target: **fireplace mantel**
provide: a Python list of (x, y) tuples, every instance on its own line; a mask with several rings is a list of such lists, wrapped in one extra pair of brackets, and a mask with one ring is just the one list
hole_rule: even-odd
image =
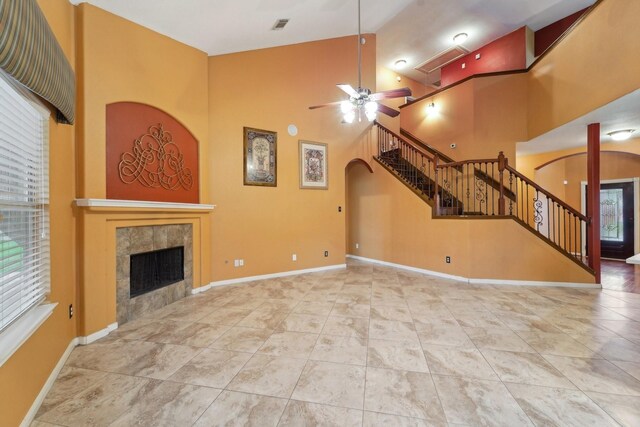
[(91, 199), (75, 199), (75, 205), (81, 208), (94, 208), (102, 210), (117, 209), (138, 209), (164, 211), (171, 210), (171, 211), (178, 210), (182, 211), (201, 212), (213, 211), (216, 205), (168, 202), (143, 201), (131, 200), (97, 199), (89, 198)]

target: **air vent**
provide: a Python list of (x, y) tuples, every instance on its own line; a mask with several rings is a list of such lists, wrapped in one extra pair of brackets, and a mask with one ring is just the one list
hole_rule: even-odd
[(278, 19), (275, 23), (272, 28), (272, 30), (281, 30), (286, 26), (289, 21), (289, 19)]
[(439, 69), (453, 61), (469, 53), (469, 51), (464, 48), (460, 46), (456, 46), (452, 48), (442, 52), (430, 59), (417, 66), (415, 69), (424, 73), (429, 74)]

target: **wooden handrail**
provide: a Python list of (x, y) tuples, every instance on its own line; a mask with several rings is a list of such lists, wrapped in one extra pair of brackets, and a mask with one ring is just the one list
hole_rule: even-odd
[(397, 139), (413, 148), (421, 154), (428, 158), (429, 160), (433, 161), (434, 159), (433, 155), (429, 153), (421, 147), (418, 146), (412, 142), (408, 141), (403, 137), (399, 135), (382, 125), (375, 119), (374, 124), (379, 127), (379, 128), (397, 138)]
[(507, 170), (538, 191), (544, 194), (548, 199), (552, 199), (554, 203), (558, 204), (578, 218), (588, 223), (590, 219), (575, 209), (564, 202), (558, 197), (549, 192), (541, 187), (530, 179), (523, 175), (519, 172), (507, 164), (506, 169)]
[(463, 161), (453, 162), (446, 163), (438, 165), (439, 168), (451, 167), (455, 167), (462, 166), (467, 164), (480, 163), (497, 163), (499, 159), (496, 158), (492, 159), (476, 159)]

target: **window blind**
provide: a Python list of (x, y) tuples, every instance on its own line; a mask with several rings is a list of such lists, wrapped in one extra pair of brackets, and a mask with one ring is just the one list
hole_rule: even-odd
[(0, 332), (23, 314), (43, 300), (48, 292), (50, 280), (49, 227), (48, 206), (49, 202), (48, 165), (48, 140), (49, 112), (36, 101), (30, 93), (2, 73), (0, 77)]

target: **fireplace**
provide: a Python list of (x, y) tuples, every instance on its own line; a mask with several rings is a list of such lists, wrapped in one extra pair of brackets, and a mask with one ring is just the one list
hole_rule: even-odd
[(185, 297), (191, 293), (193, 278), (193, 240), (191, 223), (116, 228), (116, 303), (117, 321), (119, 325), (143, 316)]
[(184, 280), (184, 246), (177, 247), (164, 249), (130, 255), (130, 297), (135, 297), (164, 287)]

